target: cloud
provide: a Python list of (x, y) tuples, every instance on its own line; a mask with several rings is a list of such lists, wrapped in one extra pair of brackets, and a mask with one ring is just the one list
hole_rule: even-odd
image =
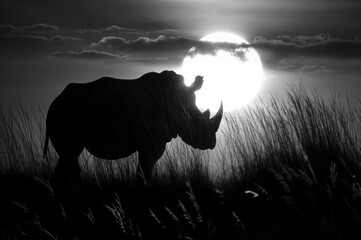
[(48, 41), (54, 41), (69, 42), (81, 42), (85, 40), (82, 39), (77, 37), (65, 36), (55, 35), (57, 36), (54, 36), (50, 38), (48, 38)]
[(229, 51), (236, 56), (244, 60), (244, 55), (247, 50), (248, 49), (239, 44), (227, 43), (218, 43), (196, 40), (178, 36), (170, 36), (160, 35), (155, 38), (145, 37), (143, 36), (133, 40), (128, 40), (124, 38), (111, 36), (103, 38), (99, 41), (90, 45), (90, 48), (95, 49), (109, 50), (131, 55), (137, 57), (145, 57), (149, 56), (156, 57), (170, 57), (183, 58), (186, 56), (192, 57), (198, 54), (209, 55), (214, 55), (219, 50), (224, 50)]
[(68, 51), (70, 52), (55, 52), (51, 53), (50, 57), (63, 58), (71, 58), (80, 59), (99, 60), (108, 60), (123, 59), (126, 57), (113, 54), (106, 52), (101, 52), (93, 50), (84, 50), (80, 52)]
[(284, 71), (308, 74), (321, 74), (341, 72), (346, 70), (343, 62), (351, 60), (361, 60), (361, 43), (360, 39), (342, 39), (333, 37), (328, 34), (318, 34), (320, 35), (304, 36), (300, 35), (296, 36), (289, 36), (287, 35), (279, 36), (273, 39), (267, 39), (261, 36), (256, 37), (253, 42), (247, 45), (246, 47), (252, 47), (257, 50), (265, 67), (269, 69), (276, 69)]
[[(329, 34), (308, 35), (281, 35), (271, 40), (261, 36), (256, 37), (253, 42), (249, 44), (219, 43), (206, 42), (181, 35), (182, 31), (175, 29), (163, 29), (150, 31), (134, 28), (121, 27), (116, 25), (111, 25), (105, 28), (93, 29), (63, 30), (56, 26), (45, 23), (19, 27), (11, 25), (0, 25), (0, 41), (3, 45), (7, 52), (21, 52), (21, 49), (27, 48), (27, 52), (43, 52), (46, 56), (53, 52), (71, 52), (80, 53), (84, 51), (93, 51), (110, 53), (116, 56), (129, 56), (128, 61), (161, 61), (165, 59), (177, 59), (178, 63), (186, 56), (194, 56), (198, 54), (213, 55), (220, 50), (228, 51), (243, 61), (245, 60), (245, 54), (250, 47), (255, 48), (261, 56), (262, 61), (267, 67), (285, 68), (285, 65), (295, 65), (297, 69), (304, 65), (325, 65), (308, 60), (314, 58), (330, 58), (341, 59), (356, 58), (361, 59), (361, 39), (341, 39), (333, 37)], [(304, 56), (305, 62), (300, 63), (293, 60)]]
[(152, 63), (166, 62), (168, 63), (172, 62), (176, 62), (180, 59), (175, 58), (159, 57), (128, 57), (130, 56), (123, 58), (123, 61), (130, 62), (135, 62)]
[(61, 30), (56, 26), (44, 23), (40, 23), (38, 24), (30, 25), (17, 28), (20, 30), (23, 30), (37, 32), (48, 32)]
[(277, 37), (278, 40), (284, 43), (288, 43), (293, 44), (300, 46), (306, 46), (311, 44), (315, 44), (324, 43), (330, 41), (336, 40), (337, 39), (333, 39), (329, 34), (320, 34), (318, 35), (308, 36), (300, 35), (296, 36), (292, 36), (282, 35)]
[(42, 36), (30, 35), (0, 35), (0, 41), (11, 43), (14, 43), (18, 41), (27, 41), (25, 40), (33, 41), (31, 40), (38, 41), (51, 41), (47, 38)]
[(137, 29), (131, 28), (120, 27), (116, 25), (112, 25), (108, 27), (101, 29), (77, 29), (76, 32), (81, 34), (92, 33), (99, 33), (99, 34), (103, 33), (112, 34), (110, 33), (130, 34), (134, 34), (138, 35), (142, 34), (142, 31)]
[(283, 64), (285, 65), (279, 64), (281, 65), (277, 66), (277, 70), (278, 69), (286, 71), (297, 71), (301, 68), (300, 67), (294, 64)]
[(44, 23), (38, 23), (40, 24), (28, 25), (29, 26), (16, 27), (12, 25), (0, 25), (0, 42), (7, 53), (23, 53), (27, 52), (36, 54), (36, 53), (47, 50), (45, 49), (60, 50), (55, 48), (70, 46), (71, 45), (73, 47), (82, 43), (85, 40), (71, 34), (72, 32), (66, 33), (58, 27), (56, 26)]
[[(85, 50), (91, 50), (101, 52), (107, 52), (117, 56), (122, 55), (129, 55), (129, 61), (159, 61), (169, 56), (174, 60), (174, 55), (180, 55), (184, 56), (194, 41), (184, 39), (171, 35), (179, 31), (172, 29), (165, 29), (150, 31), (145, 31), (133, 28), (125, 28), (114, 25), (98, 30), (91, 29), (75, 30), (63, 30), (58, 27), (49, 24), (42, 23), (33, 25), (21, 27), (17, 27), (10, 25), (0, 25), (0, 42), (6, 50), (4, 54), (43, 54), (48, 55), (53, 52), (74, 52), (78, 53)], [(118, 35), (125, 34), (124, 38), (119, 36), (107, 37), (103, 35)], [(158, 35), (155, 37), (148, 34), (163, 33), (169, 35)], [(89, 47), (92, 42), (94, 43)]]
[(319, 65), (305, 65), (300, 68), (300, 72), (310, 74), (317, 74), (326, 73), (330, 73), (334, 72), (334, 71), (325, 66)]
[(132, 28), (121, 27), (116, 25), (111, 25), (111, 26), (101, 29), (78, 29), (77, 28), (76, 33), (81, 34), (96, 34), (104, 36), (104, 35), (121, 36), (157, 36), (161, 35), (172, 36), (179, 36), (182, 34), (182, 30), (176, 29), (164, 29), (149, 31), (144, 30), (140, 29)]
[[(10, 40), (18, 41), (27, 40), (36, 40), (50, 42), (64, 42), (81, 41), (85, 40), (75, 36), (66, 36), (60, 28), (56, 26), (44, 23), (38, 23), (40, 24), (29, 25), (27, 26), (17, 27), (10, 25), (0, 25), (0, 37), (3, 41)], [(53, 34), (58, 33), (55, 35)]]
[(11, 25), (0, 25), (0, 33), (6, 33), (14, 31), (14, 30), (17, 28)]
[(14, 43), (18, 41), (31, 41), (50, 42), (80, 42), (84, 41), (83, 39), (75, 37), (66, 36), (62, 36), (58, 35), (51, 37), (40, 36), (34, 35), (0, 35), (0, 40), (11, 43), (11, 42)]
[(192, 57), (199, 54), (204, 55), (214, 55), (219, 51), (225, 51), (229, 52), (234, 56), (240, 58), (241, 61), (246, 61), (245, 57), (248, 50), (243, 44), (230, 43), (226, 42), (214, 42), (198, 41), (196, 45), (189, 50), (187, 54), (188, 56)]
[(8, 35), (0, 35), (1, 54), (8, 56), (30, 56), (41, 55), (46, 56), (50, 53), (54, 51), (67, 51), (70, 49), (77, 49), (83, 46), (87, 46), (82, 39), (76, 37), (56, 35), (50, 37), (34, 35), (17, 35), (12, 34)]
[(91, 60), (95, 60), (93, 61), (100, 60), (106, 60), (120, 62), (140, 62), (149, 64), (154, 63), (165, 62), (169, 63), (174, 61), (174, 59), (163, 57), (133, 57), (125, 55), (123, 56), (118, 55), (106, 52), (97, 51), (93, 50), (85, 50), (78, 52), (74, 51), (62, 52), (54, 52), (49, 55), (50, 58), (63, 58), (72, 59)]
[(52, 25), (44, 23), (38, 23), (40, 24), (28, 25), (20, 27), (16, 27), (12, 25), (0, 25), (0, 34), (3, 33), (7, 34), (11, 33), (16, 34), (25, 34), (23, 35), (30, 34), (50, 34), (56, 32), (60, 32), (61, 30), (59, 27)]
[(180, 37), (168, 36), (161, 35), (154, 39), (147, 37), (143, 36), (138, 38), (134, 40), (128, 40), (124, 38), (120, 37), (109, 36), (107, 37), (103, 37), (99, 42), (90, 44), (92, 48), (107, 48), (122, 51), (136, 50), (141, 51), (147, 50), (149, 51), (170, 50), (179, 48), (183, 50), (188, 48), (192, 46), (192, 45), (196, 41)]
[(99, 41), (91, 44), (89, 48), (105, 51), (110, 51), (118, 53), (130, 55), (131, 57), (138, 58), (144, 58), (175, 57), (184, 57), (189, 49), (196, 43), (196, 41), (180, 37), (168, 36), (161, 35), (155, 38), (151, 38), (142, 36), (137, 38), (133, 40), (128, 40), (124, 38), (111, 36), (109, 37), (104, 37)]
[(281, 65), (277, 66), (277, 69), (284, 71), (295, 72), (297, 72), (309, 75), (313, 75), (327, 73), (334, 73), (335, 71), (326, 66), (322, 65), (312, 64), (299, 64), (295, 63), (293, 64), (279, 64)]
[(275, 39), (271, 39), (269, 40), (262, 37), (256, 37), (254, 41), (250, 44), (248, 46), (259, 50), (271, 55), (271, 61), (279, 60), (286, 57), (298, 56), (311, 57), (338, 58), (361, 58), (361, 41), (358, 39), (353, 40), (337, 39), (327, 35), (317, 35), (313, 36), (280, 36)]

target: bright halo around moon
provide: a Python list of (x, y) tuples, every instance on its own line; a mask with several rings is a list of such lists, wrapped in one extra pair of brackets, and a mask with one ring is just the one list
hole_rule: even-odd
[[(196, 92), (196, 103), (199, 109), (205, 110), (209, 108), (211, 112), (215, 113), (218, 109), (222, 100), (225, 111), (229, 111), (236, 110), (248, 103), (256, 96), (261, 87), (263, 79), (263, 70), (259, 55), (253, 48), (247, 48), (239, 46), (238, 51), (242, 51), (242, 57), (233, 50), (227, 50), (227, 48), (221, 48), (212, 53), (196, 53), (191, 56), (187, 55), (183, 61), (181, 72), (185, 79), (185, 82), (188, 86), (192, 84), (196, 76), (204, 76), (204, 81), (203, 86), (200, 90)], [(204, 37), (200, 40), (217, 43), (249, 44), (242, 38), (232, 33), (217, 32)]]

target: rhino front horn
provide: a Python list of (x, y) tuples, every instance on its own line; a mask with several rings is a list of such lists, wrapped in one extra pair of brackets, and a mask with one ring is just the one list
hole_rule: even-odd
[(204, 117), (204, 118), (208, 120), (210, 117), (210, 111), (208, 108), (206, 111), (202, 113)]
[(211, 122), (213, 131), (216, 132), (218, 130), (223, 114), (223, 103), (222, 101), (220, 107), (215, 116), (211, 119), (210, 118)]

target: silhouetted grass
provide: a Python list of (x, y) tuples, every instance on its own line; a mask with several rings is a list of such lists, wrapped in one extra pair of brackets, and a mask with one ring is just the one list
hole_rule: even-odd
[(355, 108), (343, 103), (336, 95), (329, 101), (316, 94), (310, 95), (301, 87), (289, 89), (288, 95), (282, 99), (274, 96), (269, 103), (259, 101), (257, 105), (234, 114), (225, 115), (220, 131), (217, 150), (211, 151), (198, 151), (184, 145), (178, 140), (172, 142), (163, 157), (158, 162), (151, 182), (145, 187), (135, 183), (135, 175), (137, 160), (136, 154), (118, 161), (108, 161), (97, 159), (85, 152), (81, 157), (82, 169), (82, 183), (74, 186), (67, 196), (59, 198), (52, 188), (52, 176), (57, 157), (52, 149), (47, 160), (42, 159), (42, 145), (44, 138), (44, 111), (35, 111), (31, 114), (18, 105), (8, 111), (2, 110), (0, 116), (0, 238), (5, 239), (219, 239), (361, 239), (361, 105)]

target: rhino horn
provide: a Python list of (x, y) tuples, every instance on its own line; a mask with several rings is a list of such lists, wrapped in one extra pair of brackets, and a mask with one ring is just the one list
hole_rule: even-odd
[(208, 108), (206, 111), (202, 113), (203, 117), (208, 120), (210, 117), (210, 111)]
[(210, 119), (213, 131), (216, 132), (218, 130), (223, 114), (223, 104), (222, 101), (220, 107), (215, 116)]

